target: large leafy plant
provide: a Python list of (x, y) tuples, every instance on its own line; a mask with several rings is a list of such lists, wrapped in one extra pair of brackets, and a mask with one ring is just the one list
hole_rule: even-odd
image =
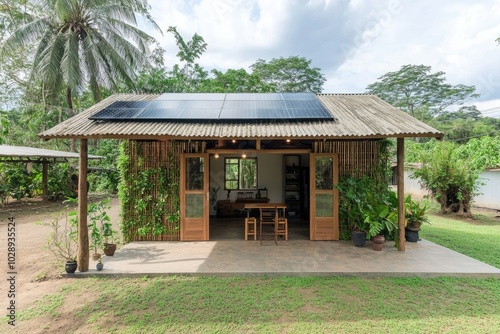
[(362, 208), (364, 219), (364, 223), (368, 226), (367, 231), (367, 238), (373, 237), (382, 233), (387, 239), (396, 238), (398, 227), (398, 213), (397, 209), (398, 205), (398, 201), (395, 193), (391, 191), (384, 194), (377, 194), (371, 193), (367, 194), (367, 202), (366, 206)]

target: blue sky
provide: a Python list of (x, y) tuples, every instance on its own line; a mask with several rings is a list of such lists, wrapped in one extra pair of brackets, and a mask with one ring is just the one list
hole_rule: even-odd
[(175, 26), (186, 40), (196, 32), (204, 38), (208, 45), (207, 51), (198, 62), (207, 70), (215, 68), (223, 71), (229, 68), (246, 69), (259, 58), (269, 60), (275, 57), (301, 56), (312, 60), (313, 66), (320, 68), (327, 78), (324, 88), (324, 93), (347, 93), (364, 92), (367, 85), (389, 71), (395, 71), (405, 64), (423, 64), (432, 67), (433, 71), (444, 71), (449, 83), (475, 85), (482, 98), (471, 103), (486, 111), (486, 116), (500, 116), (500, 110), (490, 109), (500, 107), (500, 47), (495, 40), (500, 34), (500, 0), (473, 1), (469, 0), (392, 0), (382, 1), (354, 0), (209, 0), (150, 0), (151, 14), (165, 34), (155, 36), (166, 51), (166, 64), (170, 67), (177, 63), (175, 39), (166, 31), (169, 26)]

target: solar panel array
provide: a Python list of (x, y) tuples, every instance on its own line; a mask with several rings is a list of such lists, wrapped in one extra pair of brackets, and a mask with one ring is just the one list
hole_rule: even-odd
[(333, 115), (326, 109), (313, 93), (185, 93), (170, 93), (160, 95), (156, 100), (148, 101), (117, 101), (90, 117), (93, 120), (136, 121), (209, 120), (250, 120), (303, 119), (332, 119)]

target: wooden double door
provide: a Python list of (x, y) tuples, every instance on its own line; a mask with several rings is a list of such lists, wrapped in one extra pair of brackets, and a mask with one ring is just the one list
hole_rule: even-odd
[[(209, 154), (182, 154), (181, 161), (180, 193), (181, 197), (180, 210), (180, 240), (185, 241), (200, 241), (209, 240)], [(310, 240), (339, 240), (338, 206), (338, 190), (336, 186), (338, 182), (338, 155), (334, 153), (310, 153)]]

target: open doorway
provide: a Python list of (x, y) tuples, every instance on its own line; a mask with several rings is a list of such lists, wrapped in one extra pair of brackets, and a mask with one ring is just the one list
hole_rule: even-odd
[[(240, 180), (238, 175), (232, 174), (228, 176), (229, 163), (237, 164), (240, 156), (234, 153), (218, 152), (217, 159), (213, 154), (210, 158), (210, 233), (209, 240), (244, 240), (244, 225), (245, 217), (249, 214), (254, 217), (259, 217), (259, 210), (253, 210), (248, 213), (245, 207), (245, 203), (285, 203), (290, 209), (285, 211), (288, 220), (289, 240), (309, 240), (310, 236), (309, 213), (309, 170), (308, 166), (309, 158), (308, 154), (303, 154), (304, 158), (297, 155), (297, 162), (293, 166), (296, 173), (290, 178), (291, 169), (287, 169), (287, 161), (290, 154), (259, 153), (247, 156), (247, 159), (255, 159), (257, 166), (255, 183), (252, 188), (240, 188), (240, 184), (249, 184)], [(227, 186), (232, 181), (232, 190)], [(292, 195), (296, 203), (290, 202)], [(288, 190), (297, 190), (295, 193)]]

